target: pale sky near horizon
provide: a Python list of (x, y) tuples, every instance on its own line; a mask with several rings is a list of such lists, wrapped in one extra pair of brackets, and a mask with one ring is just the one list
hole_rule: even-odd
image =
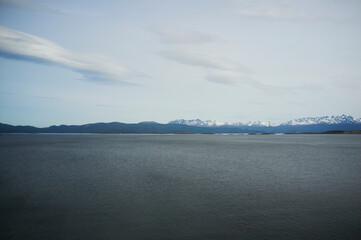
[(56, 124), (81, 124), (95, 122), (128, 122), (155, 121), (164, 123), (177, 119), (209, 119), (233, 122), (244, 122), (257, 120), (279, 122), (301, 117), (346, 114), (361, 118), (361, 0), (168, 0), (124, 0), (120, 1), (68, 0), (57, 1), (47, 0), (0, 0), (0, 122), (17, 125), (47, 126)]

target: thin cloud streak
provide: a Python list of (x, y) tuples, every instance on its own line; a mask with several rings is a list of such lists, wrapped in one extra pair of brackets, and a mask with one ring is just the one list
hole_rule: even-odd
[(245, 17), (256, 18), (270, 19), (277, 20), (310, 20), (311, 16), (307, 9), (304, 9), (302, 2), (296, 0), (292, 1), (276, 0), (268, 1), (270, 0), (246, 0), (242, 1), (232, 0), (219, 0), (228, 4), (232, 9), (234, 11), (238, 14)]
[(32, 95), (17, 93), (12, 92), (8, 92), (0, 91), (0, 95), (8, 95), (19, 96), (23, 96), (25, 97), (38, 99), (48, 101), (61, 101), (65, 99), (63, 98), (56, 97), (42, 96)]
[(284, 94), (297, 94), (304, 91), (310, 92), (311, 91), (319, 91), (323, 90), (323, 87), (314, 84), (312, 85), (288, 86), (278, 86), (265, 84), (252, 78), (250, 74), (231, 71), (214, 71), (214, 72), (206, 76), (206, 80), (210, 81), (210, 82), (228, 85), (233, 85), (242, 84), (247, 85), (253, 88), (263, 91), (267, 93)]
[[(209, 74), (206, 76), (206, 80), (208, 80), (208, 81), (220, 84), (230, 85), (234, 85), (238, 83), (242, 77), (240, 73), (231, 71), (215, 71), (211, 74)], [(244, 75), (243, 76), (244, 78)]]
[(121, 105), (117, 105), (103, 104), (96, 104), (97, 107), (108, 108), (123, 108), (125, 107)]
[(164, 27), (152, 27), (151, 26), (150, 31), (155, 34), (159, 37), (161, 42), (167, 44), (201, 44), (214, 41), (217, 39), (215, 36), (209, 35), (204, 33), (200, 33), (195, 31), (178, 28)]
[(361, 86), (361, 77), (359, 76), (352, 76), (340, 75), (336, 75), (338, 76), (333, 76), (331, 77), (332, 83), (334, 86), (346, 89), (353, 90), (359, 90)]
[(178, 50), (165, 50), (157, 53), (158, 55), (166, 59), (170, 60), (186, 65), (203, 68), (210, 70), (210, 73), (204, 78), (208, 81), (219, 84), (228, 85), (242, 84), (246, 84), (254, 88), (259, 89), (264, 91), (275, 92), (281, 92), (286, 91), (282, 88), (281, 88), (264, 84), (252, 79), (250, 76), (250, 70), (246, 67), (239, 64), (231, 61), (225, 60), (214, 55), (206, 52), (185, 50), (182, 51)]
[[(287, 1), (281, 0), (246, 0), (242, 1), (232, 0), (219, 0), (222, 2), (227, 3), (232, 10), (241, 16), (248, 18), (254, 18), (268, 20), (291, 21), (323, 21), (339, 23), (349, 23), (358, 22), (361, 20), (358, 14), (351, 16), (342, 13), (343, 11), (332, 9), (329, 8), (330, 4), (329, 0), (314, 0), (310, 1), (300, 0)], [(317, 5), (323, 8), (324, 12), (315, 11), (314, 5)], [(346, 9), (348, 3), (344, 0)]]
[(251, 78), (248, 74), (238, 73), (240, 72), (224, 71), (218, 71), (213, 73), (206, 76), (206, 80), (216, 83), (225, 84), (227, 85), (244, 84), (249, 86), (266, 92), (285, 93), (289, 91), (289, 89), (270, 85), (264, 84)]
[(212, 54), (206, 52), (182, 49), (183, 50), (164, 50), (157, 53), (160, 56), (166, 59), (174, 61), (182, 64), (199, 67), (212, 69), (223, 70), (230, 70), (244, 72), (250, 72), (250, 70), (244, 66), (240, 64), (224, 59)]
[(249, 75), (251, 71), (246, 67), (234, 62), (220, 58), (215, 55), (200, 51), (188, 50), (183, 49), (182, 51), (178, 50), (166, 50), (158, 52), (158, 55), (166, 59), (180, 63), (186, 65), (203, 68), (210, 70), (210, 73), (204, 78), (208, 81), (219, 84), (228, 85), (234, 85), (240, 83), (246, 84), (250, 86), (261, 90), (268, 91), (282, 91), (282, 89), (275, 87), (263, 84), (250, 78)]
[(22, 61), (28, 61), (40, 64), (53, 65), (71, 70), (81, 74), (85, 80), (101, 82), (110, 82), (114, 81), (120, 83), (128, 85), (134, 85), (134, 83), (128, 82), (128, 80), (137, 76), (140, 76), (140, 74), (120, 64), (109, 58), (101, 56), (94, 56), (81, 54), (65, 49), (53, 42), (36, 36), (0, 26), (0, 57)]
[(17, 0), (0, 0), (0, 6), (14, 8), (29, 10), (40, 11), (50, 12), (59, 14), (63, 14), (66, 13), (66, 12), (56, 8), (51, 7), (47, 5), (41, 4), (35, 1)]
[(0, 8), (7, 8), (24, 10), (30, 12), (39, 12), (56, 14), (67, 15), (93, 16), (97, 16), (98, 17), (103, 16), (104, 18), (104, 15), (100, 15), (99, 13), (87, 10), (75, 10), (60, 8), (62, 7), (47, 4), (39, 3), (38, 1), (30, 0), (0, 0)]
[(313, 91), (322, 90), (322, 87), (315, 85), (306, 85), (291, 87), (269, 85), (253, 79), (251, 75), (252, 71), (248, 68), (235, 62), (223, 59), (215, 55), (205, 52), (186, 49), (173, 50), (164, 50), (157, 53), (160, 56), (165, 59), (170, 60), (185, 65), (201, 68), (208, 70), (208, 73), (205, 77), (206, 80), (213, 83), (225, 85), (231, 85), (244, 84), (256, 89), (269, 93), (280, 94), (296, 94), (302, 91)]

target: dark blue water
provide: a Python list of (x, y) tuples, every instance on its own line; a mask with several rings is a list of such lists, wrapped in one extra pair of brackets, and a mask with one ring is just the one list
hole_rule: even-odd
[(360, 239), (361, 233), (361, 136), (353, 135), (285, 135), (281, 136), (164, 135), (30, 135), (0, 135), (0, 142), (0, 235), (2, 239), (205, 239)]

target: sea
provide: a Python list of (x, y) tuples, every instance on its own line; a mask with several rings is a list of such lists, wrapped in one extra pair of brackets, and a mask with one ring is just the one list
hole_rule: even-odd
[(180, 134), (171, 135), (131, 134), (1, 134), (0, 142), (0, 239), (57, 239), (61, 240), (86, 239), (154, 240), (177, 239), (207, 240), (220, 239), (285, 239), (290, 240), (305, 239), (326, 240), (361, 239), (361, 135), (246, 135)]

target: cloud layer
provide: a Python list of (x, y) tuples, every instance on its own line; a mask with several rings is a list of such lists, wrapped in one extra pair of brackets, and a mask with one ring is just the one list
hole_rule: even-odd
[(0, 26), (0, 57), (13, 59), (23, 61), (28, 61), (43, 64), (48, 64), (69, 69), (82, 75), (85, 80), (96, 81), (115, 81), (126, 84), (131, 84), (128, 80), (136, 75), (135, 72), (109, 58), (101, 56), (93, 56), (81, 54), (63, 48), (55, 43), (39, 37)]
[(158, 55), (165, 59), (189, 66), (201, 68), (207, 71), (205, 78), (209, 82), (226, 85), (235, 85), (237, 84), (246, 85), (259, 90), (270, 93), (296, 93), (300, 91), (307, 91), (322, 90), (318, 85), (306, 85), (290, 87), (269, 85), (256, 80), (252, 76), (252, 71), (248, 68), (236, 62), (224, 59), (204, 51), (202, 51), (184, 48), (180, 48), (181, 49), (164, 50), (157, 52)]
[(213, 54), (203, 51), (186, 49), (182, 48), (183, 49), (171, 50), (163, 50), (157, 53), (158, 55), (166, 59), (182, 64), (190, 66), (202, 68), (208, 70), (208, 73), (205, 79), (210, 82), (228, 85), (231, 85), (239, 83), (245, 83), (254, 87), (264, 90), (267, 88), (261, 84), (256, 82), (252, 80), (248, 77), (251, 72), (248, 68), (238, 63), (225, 59), (219, 57)]

